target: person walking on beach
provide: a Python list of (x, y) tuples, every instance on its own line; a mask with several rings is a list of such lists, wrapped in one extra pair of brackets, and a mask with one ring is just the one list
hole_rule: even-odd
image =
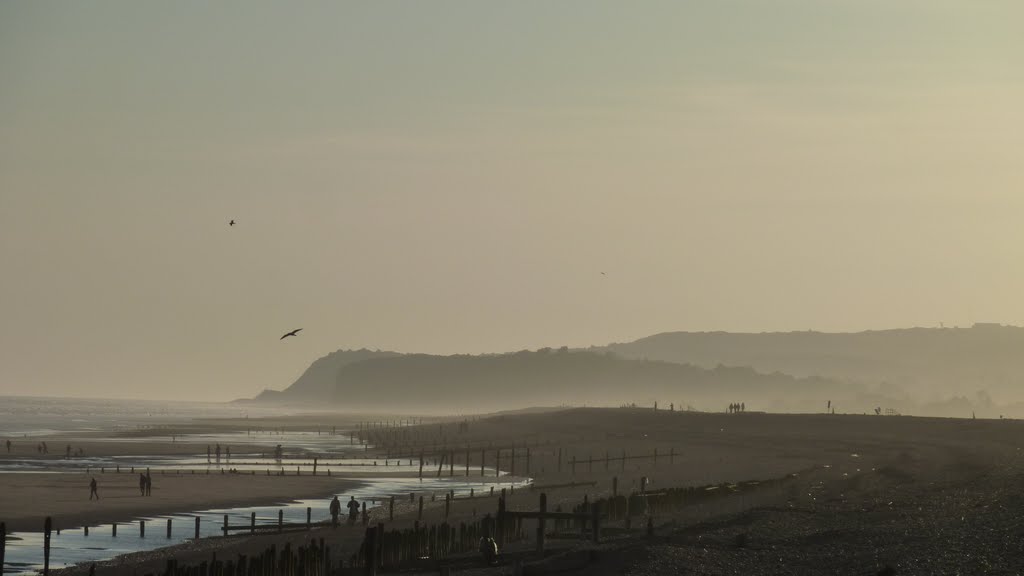
[(360, 505), (352, 495), (350, 501), (347, 505), (349, 512), (349, 525), (353, 525), (357, 522), (358, 514), (360, 509)]
[(337, 527), (339, 523), (339, 517), (341, 510), (341, 505), (337, 495), (336, 494), (330, 504), (329, 508), (330, 514), (332, 518), (332, 526)]
[(231, 454), (230, 447), (228, 446), (225, 447), (226, 453), (226, 457), (229, 461), (231, 457)]
[(140, 473), (139, 482), (140, 496), (145, 496), (146, 492), (146, 478), (145, 474)]
[(219, 443), (216, 444), (215, 453), (216, 459), (219, 463), (220, 460), (221, 454), (221, 448)]
[(93, 477), (90, 483), (90, 493), (89, 500), (93, 500), (94, 495), (96, 500), (99, 500), (99, 497), (97, 489), (97, 480)]

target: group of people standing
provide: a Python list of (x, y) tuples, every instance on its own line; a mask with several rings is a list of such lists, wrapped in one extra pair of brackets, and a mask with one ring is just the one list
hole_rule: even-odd
[[(215, 456), (217, 461), (220, 461), (222, 452), (221, 445), (217, 442), (215, 449)], [(231, 454), (230, 447), (225, 446), (225, 457), (230, 460)], [(207, 459), (208, 463), (211, 462), (211, 447), (212, 446), (208, 445), (207, 450)]]
[(148, 468), (145, 474), (140, 474), (139, 481), (140, 496), (151, 496), (152, 488), (152, 480), (151, 475)]
[[(330, 504), (329, 509), (332, 519), (332, 525), (336, 528), (339, 524), (339, 518), (341, 511), (341, 502), (336, 494)], [(353, 525), (356, 523), (361, 505), (352, 495), (349, 502), (346, 505), (349, 510), (349, 515), (348, 524)]]
[(745, 412), (745, 403), (729, 403), (728, 413), (736, 413)]

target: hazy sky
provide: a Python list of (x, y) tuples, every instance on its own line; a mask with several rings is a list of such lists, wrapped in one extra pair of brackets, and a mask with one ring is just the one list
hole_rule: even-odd
[[(669, 330), (845, 330), (982, 321), (1024, 323), (1024, 7), (1020, 0), (790, 0), (454, 2), (46, 2), (6, 0), (0, 11), (0, 394), (230, 399), (288, 385), (311, 360), (336, 349), (363, 347), (445, 353), (602, 344)], [(279, 342), (280, 334), (300, 326), (300, 336)]]

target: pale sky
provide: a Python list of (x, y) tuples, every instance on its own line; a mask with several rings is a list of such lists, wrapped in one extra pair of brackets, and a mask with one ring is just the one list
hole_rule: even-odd
[[(992, 321), (1024, 325), (1024, 3), (1017, 0), (785, 0), (453, 2), (48, 2), (6, 0), (0, 11), (0, 394), (110, 396), (226, 400), (288, 385), (316, 358), (336, 349), (364, 347), (436, 353), (493, 352), (625, 341), (667, 330), (852, 330)], [(278, 341), (280, 334), (301, 326), (299, 337)]]

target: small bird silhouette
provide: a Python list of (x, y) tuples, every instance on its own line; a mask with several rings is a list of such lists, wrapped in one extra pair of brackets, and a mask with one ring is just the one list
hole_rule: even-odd
[(229, 223), (229, 226), (234, 226), (235, 224), (235, 220), (231, 219)]
[(602, 271), (602, 272), (599, 273), (602, 275), (606, 275), (606, 273)]
[(299, 328), (287, 333), (283, 335), (280, 339), (281, 340), (290, 336), (296, 336), (298, 332), (302, 330), (302, 328)]

